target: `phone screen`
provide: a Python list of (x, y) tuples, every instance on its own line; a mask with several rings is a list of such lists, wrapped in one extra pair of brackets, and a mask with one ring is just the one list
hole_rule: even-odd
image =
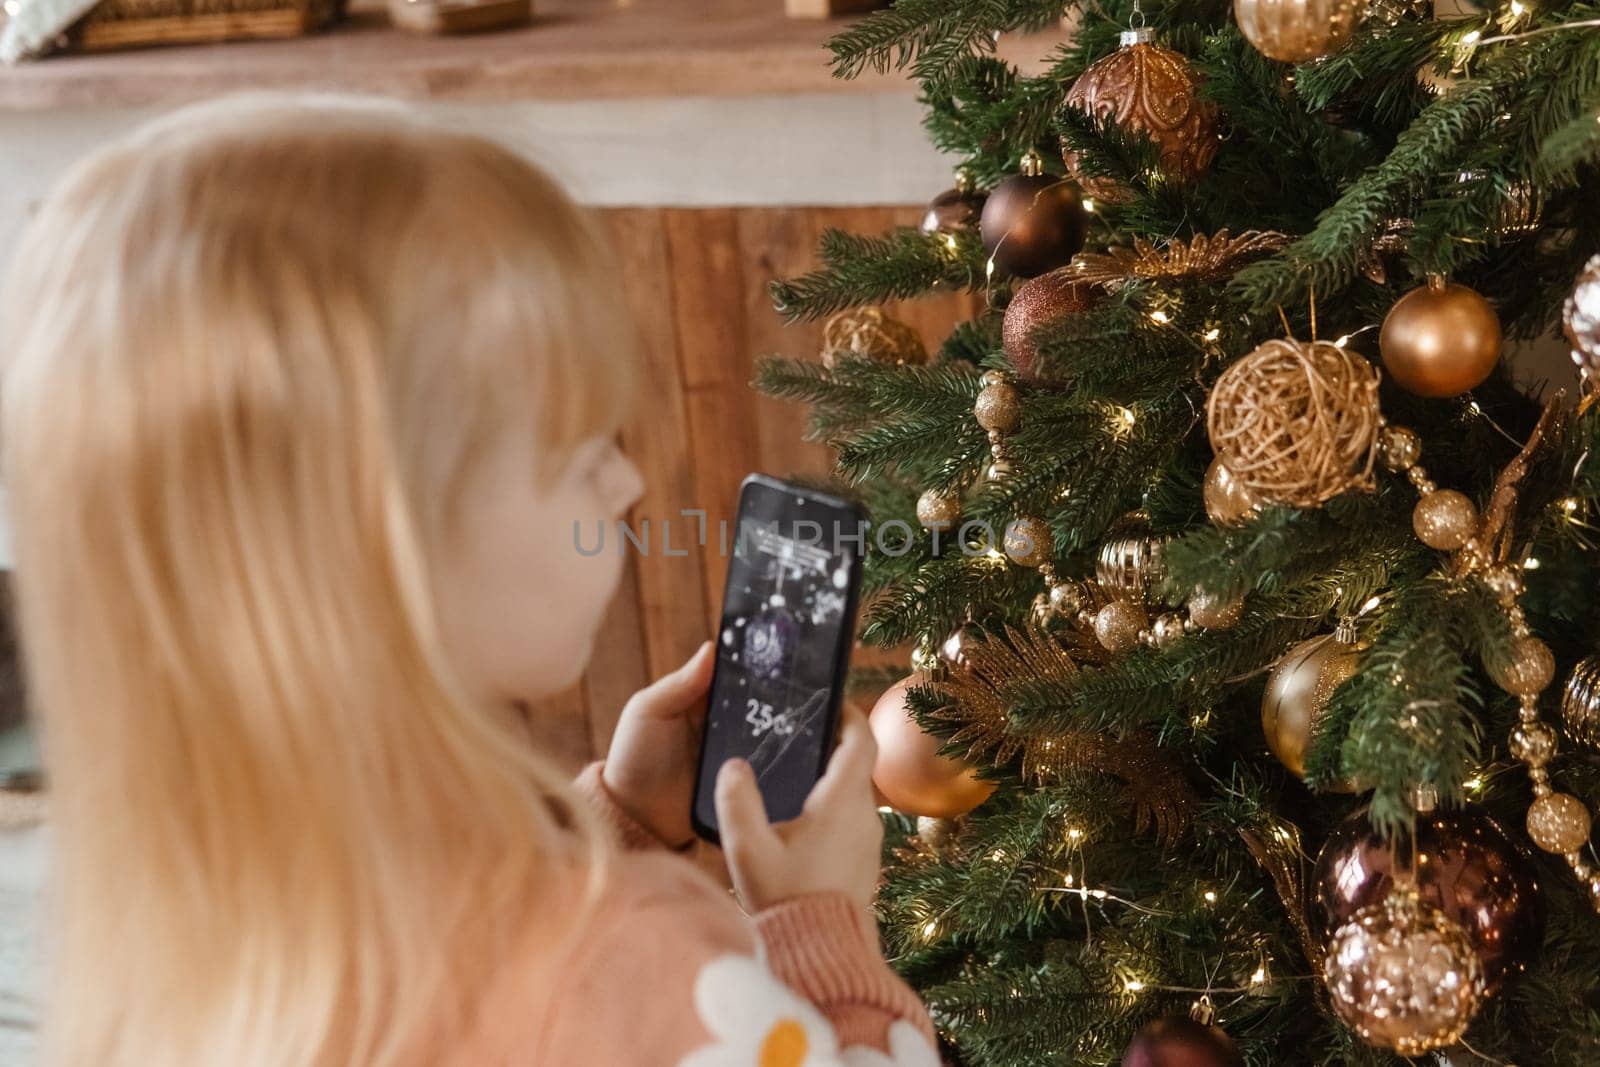
[(743, 486), (732, 547), (692, 819), (701, 835), (716, 840), (714, 786), (717, 771), (728, 758), (745, 758), (753, 767), (770, 822), (797, 817), (831, 750), (853, 628), (864, 525), (858, 511), (845, 502), (767, 478), (751, 478)]

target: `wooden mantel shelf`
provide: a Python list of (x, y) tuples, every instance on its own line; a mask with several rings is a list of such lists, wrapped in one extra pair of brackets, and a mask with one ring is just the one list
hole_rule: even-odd
[[(381, 5), (359, 0), (344, 24), (303, 39), (160, 48), (101, 55), (62, 55), (0, 71), (0, 111), (167, 105), (248, 89), (300, 89), (362, 92), (421, 99), (458, 100), (574, 99), (750, 95), (906, 90), (902, 74), (869, 75), (847, 83), (831, 78), (825, 41), (843, 22), (787, 19), (778, 0), (535, 0), (537, 18), (528, 28), (476, 36), (439, 38), (412, 35), (389, 27)], [(1049, 34), (1001, 43), (1001, 54), (1031, 68), (1057, 43)]]

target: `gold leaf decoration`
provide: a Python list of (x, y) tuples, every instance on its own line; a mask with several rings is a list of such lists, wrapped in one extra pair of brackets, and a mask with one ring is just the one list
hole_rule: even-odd
[(1321, 940), (1312, 933), (1307, 917), (1311, 903), (1304, 874), (1307, 858), (1303, 849), (1298, 828), (1293, 824), (1264, 814), (1259, 825), (1241, 828), (1239, 832), (1251, 854), (1272, 879), (1278, 895), (1300, 939), (1303, 951), (1315, 970), (1320, 973), (1324, 947)]
[(1116, 247), (1101, 253), (1081, 253), (1074, 258), (1069, 269), (1077, 279), (1090, 284), (1112, 286), (1127, 282), (1159, 279), (1214, 280), (1228, 275), (1246, 259), (1279, 251), (1290, 242), (1289, 236), (1275, 231), (1247, 231), (1235, 237), (1224, 228), (1213, 235), (1198, 234), (1188, 242), (1173, 240), (1158, 246), (1135, 236), (1132, 248)]
[(1121, 781), (1121, 794), (1135, 814), (1137, 832), (1151, 831), (1169, 844), (1181, 836), (1192, 822), (1195, 798), (1184, 777), (1181, 764), (1145, 734), (1116, 739), (1087, 730), (1024, 734), (1010, 728), (1010, 711), (1016, 687), (1054, 683), (1071, 684), (1078, 678), (1082, 663), (1098, 661), (1104, 653), (1085, 635), (1072, 632), (1054, 635), (1032, 624), (976, 638), (962, 648), (965, 663), (930, 681), (929, 687), (950, 702), (932, 713), (934, 718), (956, 726), (949, 745), (962, 750), (968, 760), (1002, 764), (1021, 756), (1023, 777), (1046, 783), (1069, 771), (1087, 769), (1107, 774)]

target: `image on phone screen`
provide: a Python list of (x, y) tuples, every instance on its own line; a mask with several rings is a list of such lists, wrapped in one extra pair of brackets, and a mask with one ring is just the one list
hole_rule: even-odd
[(716, 638), (716, 660), (693, 811), (695, 826), (705, 837), (715, 834), (714, 785), (717, 771), (728, 758), (743, 758), (752, 765), (771, 822), (797, 817), (832, 748), (843, 678), (853, 627), (859, 568), (859, 513), (845, 503), (765, 479), (747, 481), (741, 496), (720, 626)]

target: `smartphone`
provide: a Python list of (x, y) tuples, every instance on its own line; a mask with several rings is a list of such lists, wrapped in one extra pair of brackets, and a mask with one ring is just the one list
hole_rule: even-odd
[(695, 833), (712, 842), (720, 841), (714, 799), (717, 771), (730, 757), (748, 760), (755, 773), (769, 821), (780, 822), (797, 817), (833, 750), (855, 619), (867, 522), (858, 508), (845, 500), (754, 473), (742, 483), (732, 545), (691, 815)]

